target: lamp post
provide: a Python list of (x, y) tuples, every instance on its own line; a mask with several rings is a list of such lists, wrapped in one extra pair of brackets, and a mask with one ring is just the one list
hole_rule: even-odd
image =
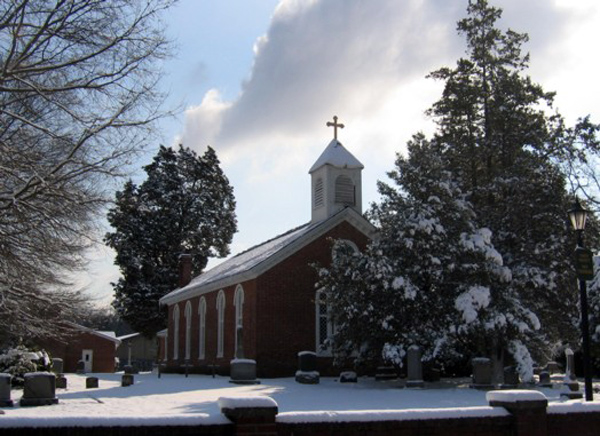
[(585, 384), (585, 397), (586, 401), (593, 401), (592, 379), (590, 361), (590, 342), (586, 280), (593, 280), (593, 261), (591, 251), (584, 248), (583, 239), (583, 232), (586, 223), (587, 213), (576, 198), (576, 202), (568, 212), (571, 223), (574, 229), (577, 233), (577, 247), (575, 251), (575, 264), (579, 282), (581, 313), (581, 322), (583, 353), (584, 374)]

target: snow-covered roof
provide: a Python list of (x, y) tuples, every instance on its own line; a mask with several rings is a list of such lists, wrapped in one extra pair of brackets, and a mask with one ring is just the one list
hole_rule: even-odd
[(369, 236), (374, 236), (374, 227), (356, 211), (351, 208), (345, 208), (328, 219), (315, 223), (308, 223), (296, 228), (234, 256), (213, 268), (196, 277), (186, 286), (175, 290), (160, 299), (160, 304), (170, 304), (220, 288), (255, 278), (262, 273), (290, 255), (306, 244), (319, 237), (344, 220), (349, 221), (356, 227)]
[(310, 169), (309, 173), (313, 172), (324, 165), (329, 165), (342, 168), (355, 168), (360, 169), (364, 168), (363, 164), (347, 150), (344, 147), (337, 139), (333, 139)]
[(75, 328), (81, 331), (89, 333), (111, 341), (115, 343), (115, 346), (117, 346), (122, 342), (117, 338), (115, 333), (111, 331), (99, 331), (71, 322), (67, 321), (66, 324), (70, 325)]
[(120, 336), (116, 339), (122, 340), (121, 341), (129, 339), (135, 337), (139, 336), (141, 334), (138, 332), (134, 333), (128, 334), (126, 335)]

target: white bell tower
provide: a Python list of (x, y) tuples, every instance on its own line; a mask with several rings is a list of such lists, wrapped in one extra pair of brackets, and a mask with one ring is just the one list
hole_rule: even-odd
[(327, 126), (332, 126), (334, 130), (334, 138), (308, 172), (311, 174), (311, 193), (312, 209), (311, 222), (315, 223), (328, 218), (346, 207), (351, 207), (362, 215), (362, 188), (361, 173), (364, 166), (337, 140), (337, 128), (344, 128), (343, 124), (337, 122), (338, 118), (334, 116), (334, 122), (327, 122)]

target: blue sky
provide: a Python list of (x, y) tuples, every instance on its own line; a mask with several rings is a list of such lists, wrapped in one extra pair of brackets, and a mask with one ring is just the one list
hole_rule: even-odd
[[(182, 109), (176, 116), (161, 123), (162, 143), (166, 145), (181, 143), (202, 153), (208, 143), (215, 149), (234, 188), (237, 202), (238, 230), (231, 247), (234, 254), (310, 220), (309, 169), (331, 139), (333, 132), (324, 125), (337, 114), (346, 127), (339, 132), (339, 139), (363, 164), (363, 209), (377, 199), (376, 184), (392, 168), (396, 152), (403, 152), (407, 140), (418, 131), (432, 132), (433, 125), (423, 112), (440, 97), (442, 85), (424, 77), (441, 66), (452, 66), (465, 51), (464, 40), (455, 33), (456, 21), (465, 15), (467, 0), (219, 0), (183, 0), (165, 16), (167, 31), (177, 48), (174, 58), (165, 62), (164, 90), (169, 94), (167, 104)], [(529, 34), (531, 40), (524, 48), (532, 54), (529, 75), (548, 91), (557, 91), (556, 108), (571, 122), (589, 113), (596, 122), (600, 121), (600, 85), (596, 75), (600, 68), (597, 45), (600, 40), (600, 4), (595, 0), (495, 0), (490, 3), (505, 9), (501, 25)], [(90, 253), (90, 266), (77, 282), (102, 303), (110, 302), (111, 284), (119, 275), (112, 265), (113, 253), (104, 247)], [(149, 157), (155, 153), (159, 143), (150, 146)]]

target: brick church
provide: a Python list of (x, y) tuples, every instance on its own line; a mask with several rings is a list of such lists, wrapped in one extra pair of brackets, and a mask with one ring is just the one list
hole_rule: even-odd
[(313, 264), (327, 266), (331, 263), (333, 240), (345, 240), (357, 250), (362, 250), (374, 235), (375, 229), (362, 215), (361, 194), (361, 174), (363, 166), (337, 139), (337, 129), (344, 126), (335, 122), (326, 124), (334, 127), (334, 138), (309, 170), (311, 181), (311, 221), (232, 257), (214, 268), (192, 279), (189, 275), (189, 258), (183, 257), (180, 287), (161, 298), (160, 303), (168, 306), (168, 328), (162, 332), (160, 358), (170, 371), (180, 371), (184, 364), (189, 364), (194, 372), (210, 372), (213, 365), (217, 365), (219, 373), (228, 374), (230, 363), (238, 347), (236, 330), (242, 327), (244, 358), (255, 360), (258, 377), (293, 376), (297, 368), (297, 353), (301, 351), (313, 351), (317, 353), (319, 369), (323, 374), (333, 373), (331, 354), (324, 342), (334, 327), (319, 291), (315, 286), (318, 276)]

